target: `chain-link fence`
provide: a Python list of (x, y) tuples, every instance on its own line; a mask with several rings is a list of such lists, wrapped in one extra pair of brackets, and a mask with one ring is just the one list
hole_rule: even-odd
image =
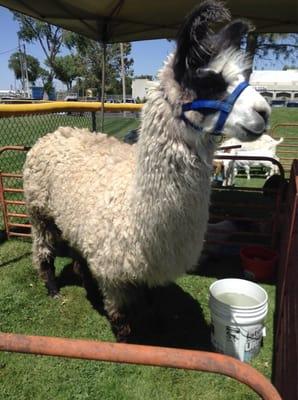
[[(121, 105), (113, 105), (109, 113), (105, 114), (104, 120), (102, 125), (102, 117), (99, 103), (91, 105), (84, 103), (76, 103), (73, 106), (69, 103), (61, 103), (57, 111), (57, 103), (53, 103), (53, 110), (51, 110), (50, 103), (43, 104), (45, 105), (40, 104), (36, 107), (32, 104), (28, 106), (20, 106), (18, 105), (6, 107), (2, 105), (0, 108), (0, 200), (5, 213), (0, 212), (0, 229), (10, 226), (16, 234), (23, 230), (23, 224), (27, 225), (25, 208), (23, 202), (22, 183), (21, 174), (27, 151), (38, 139), (49, 132), (53, 132), (60, 126), (69, 126), (81, 128), (86, 128), (92, 131), (103, 131), (108, 134), (112, 134), (120, 138), (133, 129), (137, 128), (139, 124), (138, 106), (133, 107), (133, 109), (126, 111), (125, 116), (121, 113), (113, 112), (124, 107)], [(15, 146), (22, 146), (25, 148), (12, 148)]]
[[(16, 145), (31, 146), (35, 143), (38, 138), (49, 132), (53, 132), (60, 126), (71, 126), (81, 128), (87, 128), (92, 131), (97, 131), (101, 130), (101, 117), (100, 112), (62, 112), (58, 113), (24, 115), (24, 116), (0, 118), (0, 147)], [(110, 134), (114, 134), (119, 137), (123, 136), (128, 130), (138, 126), (138, 116), (135, 114), (119, 119), (120, 115), (113, 114), (105, 117), (104, 124), (104, 132)], [(24, 159), (24, 154), (4, 153), (0, 159), (0, 170), (10, 172), (20, 171), (22, 167)]]
[[(53, 113), (49, 114), (37, 114), (14, 117), (2, 118), (0, 120), (0, 147), (7, 146), (21, 145), (26, 146), (32, 146), (38, 138), (49, 132), (52, 132), (60, 126), (74, 126), (82, 128), (88, 128), (91, 130), (96, 130), (96, 119), (94, 115), (96, 113)], [(13, 172), (21, 171), (25, 155), (18, 152), (8, 151), (3, 154), (0, 159), (0, 171)]]
[[(39, 137), (54, 131), (60, 126), (70, 126), (88, 129), (94, 131), (103, 131), (121, 138), (130, 131), (138, 127), (139, 123), (138, 113), (142, 105), (126, 105), (125, 116), (121, 113), (115, 111), (123, 110), (123, 104), (114, 104), (107, 106), (109, 112), (105, 114), (103, 130), (102, 125), (100, 103), (63, 102), (65, 103), (54, 102), (36, 105), (32, 104), (24, 106), (0, 106), (0, 150), (5, 146), (22, 146), (29, 147), (33, 145)], [(21, 174), (26, 155), (26, 149), (7, 149), (0, 153), (0, 201), (5, 212), (3, 220), (0, 211), (0, 229), (9, 224), (18, 230), (22, 228), (21, 223), (27, 224), (23, 199)], [(286, 143), (286, 147), (281, 150), (291, 157), (297, 155), (297, 143)], [(248, 202), (241, 198), (239, 202), (239, 211), (243, 221), (243, 211), (249, 208), (244, 206)], [(251, 200), (253, 215), (248, 215), (249, 220), (256, 217), (255, 200)], [(272, 204), (273, 209), (268, 211), (270, 215), (279, 209), (279, 202)], [(220, 218), (235, 217), (227, 213), (227, 205), (225, 205), (223, 214)], [(238, 187), (240, 194), (245, 192), (247, 197), (247, 188)], [(262, 207), (265, 207), (262, 190), (258, 189), (260, 192)], [(218, 213), (218, 207), (214, 211), (211, 207), (211, 216)], [(235, 209), (235, 189), (232, 195)], [(295, 135), (289, 135), (291, 140), (296, 140)], [(249, 191), (255, 196), (255, 190)], [(271, 231), (269, 240), (274, 235)], [(265, 210), (261, 210), (260, 218)], [(229, 197), (232, 194), (228, 190)], [(285, 135), (285, 142), (288, 136)], [(246, 236), (249, 233), (245, 231)]]

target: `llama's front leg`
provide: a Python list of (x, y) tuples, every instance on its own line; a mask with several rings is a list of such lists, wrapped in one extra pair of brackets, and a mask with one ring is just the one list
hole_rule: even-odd
[(247, 180), (250, 180), (250, 166), (248, 165), (245, 166), (245, 171), (247, 178)]
[(87, 298), (91, 303), (93, 307), (101, 313), (103, 312), (103, 300), (101, 291), (96, 280), (92, 275), (87, 263), (83, 258), (79, 257), (73, 261), (73, 266), (72, 264), (73, 271), (76, 275), (80, 277), (82, 284), (86, 291)]
[(271, 168), (270, 166), (269, 169), (266, 174), (266, 177), (270, 176), (268, 177), (270, 177), (276, 173), (278, 173), (278, 167), (276, 165), (272, 164)]
[(232, 186), (234, 182), (235, 176), (235, 169), (236, 169), (234, 165), (234, 161), (232, 159), (230, 162), (229, 160), (228, 166), (226, 172), (226, 186)]
[(40, 275), (44, 282), (50, 296), (55, 298), (59, 296), (59, 292), (56, 281), (55, 274), (54, 260), (52, 257), (51, 259), (42, 261), (40, 267)]
[(34, 266), (38, 269), (40, 276), (44, 282), (50, 296), (57, 297), (59, 293), (55, 277), (54, 254), (54, 240), (52, 232), (48, 228), (46, 223), (42, 221), (40, 223), (32, 221), (32, 231), (33, 243), (32, 252), (33, 262)]

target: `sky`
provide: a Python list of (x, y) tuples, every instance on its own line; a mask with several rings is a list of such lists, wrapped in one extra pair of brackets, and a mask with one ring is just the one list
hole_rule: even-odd
[[(135, 75), (151, 75), (155, 76), (158, 71), (162, 66), (164, 61), (168, 54), (171, 54), (174, 44), (166, 40), (150, 40), (148, 41), (133, 42), (131, 56), (134, 60), (133, 70)], [(0, 6), (0, 90), (14, 88), (15, 84), (14, 73), (8, 69), (8, 59), (13, 52), (17, 51), (18, 41), (17, 33), (18, 29), (18, 25), (16, 21), (13, 20), (12, 13), (5, 8)], [(37, 44), (26, 44), (26, 53), (38, 58), (41, 63), (45, 58), (40, 46)], [(63, 87), (61, 83), (57, 84)]]
[[(173, 51), (174, 43), (166, 40), (151, 40), (149, 41), (132, 42), (132, 49), (131, 56), (134, 60), (133, 70), (135, 75), (150, 75), (155, 76), (158, 71), (162, 66), (165, 58)], [(15, 88), (15, 80), (13, 72), (8, 69), (8, 59), (13, 52), (17, 51), (18, 41), (17, 35), (18, 25), (13, 19), (12, 13), (7, 9), (0, 6), (0, 90), (6, 89)], [(26, 43), (26, 53), (36, 57), (42, 63), (45, 57), (39, 44), (30, 44)], [(262, 60), (260, 65), (257, 66), (258, 69), (282, 69), (284, 63), (278, 62), (272, 67), (272, 60)], [(62, 82), (56, 81), (56, 89), (60, 90), (64, 88)], [(20, 86), (19, 82), (18, 87)]]

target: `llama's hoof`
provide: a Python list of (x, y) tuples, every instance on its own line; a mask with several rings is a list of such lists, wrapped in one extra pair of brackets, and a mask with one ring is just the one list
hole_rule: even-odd
[(127, 323), (117, 327), (118, 328), (116, 334), (116, 338), (117, 342), (124, 343), (126, 343), (131, 335), (131, 328), (129, 324)]
[(48, 294), (50, 297), (55, 298), (57, 297), (55, 296), (59, 296), (59, 290), (58, 288), (55, 280), (49, 280), (45, 282), (45, 287), (47, 288)]
[(55, 299), (59, 299), (63, 296), (59, 293), (58, 289), (52, 290), (54, 289), (48, 289), (48, 294), (51, 298)]
[(127, 316), (121, 313), (115, 312), (117, 313), (113, 313), (110, 317), (110, 322), (113, 330), (116, 337), (117, 342), (127, 342), (128, 338), (131, 334), (131, 328), (129, 323), (127, 319)]
[(79, 276), (81, 279), (83, 276), (83, 271), (82, 266), (78, 261), (74, 260), (72, 264), (72, 268), (74, 273), (75, 274)]

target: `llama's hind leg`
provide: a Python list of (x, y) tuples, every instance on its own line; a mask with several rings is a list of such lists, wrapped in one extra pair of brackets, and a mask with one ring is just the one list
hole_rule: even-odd
[(32, 235), (33, 239), (32, 254), (33, 262), (34, 266), (38, 269), (40, 276), (44, 282), (50, 296), (54, 297), (58, 297), (58, 289), (55, 277), (55, 265), (54, 267), (55, 251), (54, 247), (55, 245), (55, 237), (53, 228), (53, 224), (48, 221), (39, 219), (32, 219)]
[(152, 306), (151, 290), (144, 284), (139, 284), (123, 283), (116, 286), (108, 285), (110, 286), (104, 285), (103, 293), (104, 297), (104, 306), (113, 331), (116, 337), (118, 342), (129, 342), (140, 335), (144, 335), (144, 324), (151, 329), (155, 324), (155, 318)]
[(128, 338), (131, 334), (131, 327), (129, 315), (129, 311), (131, 307), (132, 297), (129, 289), (131, 289), (130, 285), (124, 284), (120, 284), (114, 285), (105, 283), (102, 287), (103, 299), (104, 303), (104, 307), (112, 329), (116, 337), (117, 341), (122, 342), (126, 342)]

